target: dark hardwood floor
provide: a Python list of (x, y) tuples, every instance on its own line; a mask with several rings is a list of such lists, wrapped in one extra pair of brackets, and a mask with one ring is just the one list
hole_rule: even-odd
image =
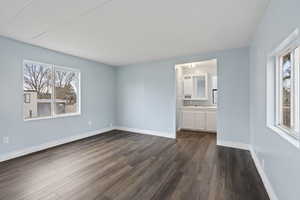
[(215, 134), (203, 133), (179, 132), (177, 140), (168, 139), (160, 137), (137, 134), (120, 131), (113, 131), (104, 134), (57, 147), (16, 159), (0, 163), (0, 200), (7, 200), (121, 200), (163, 200), (167, 199), (196, 200), (265, 200), (269, 199), (249, 153), (245, 151), (221, 147), (217, 147)]

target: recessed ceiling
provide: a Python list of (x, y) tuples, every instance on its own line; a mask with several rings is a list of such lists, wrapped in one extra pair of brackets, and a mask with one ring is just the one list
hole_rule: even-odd
[(108, 64), (113, 65), (125, 65), (180, 56), (248, 46), (256, 27), (270, 0), (147, 0), (26, 0), (1, 0), (0, 15), (0, 35), (35, 45)]

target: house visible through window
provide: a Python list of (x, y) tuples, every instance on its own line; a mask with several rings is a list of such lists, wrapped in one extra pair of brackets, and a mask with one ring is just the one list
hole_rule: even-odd
[(283, 52), (285, 53), (277, 55), (276, 60), (276, 65), (277, 69), (276, 78), (277, 85), (276, 90), (276, 125), (281, 129), (290, 135), (294, 137), (299, 138), (299, 105), (298, 107), (299, 101), (299, 47), (290, 48)]
[(28, 61), (24, 61), (23, 66), (23, 72), (24, 80), (23, 84), (24, 94), (24, 118), (25, 120), (38, 118), (64, 116), (72, 115), (76, 114), (80, 114), (80, 71), (69, 68), (60, 67), (49, 64), (45, 64), (36, 62)]
[(24, 96), (24, 103), (30, 103), (31, 99), (31, 95), (29, 93), (25, 93)]

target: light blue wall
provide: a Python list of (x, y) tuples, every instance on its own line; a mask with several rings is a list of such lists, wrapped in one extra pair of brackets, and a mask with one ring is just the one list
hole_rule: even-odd
[(174, 108), (175, 110), (175, 90), (174, 67), (169, 67), (168, 63), (162, 63), (158, 64), (151, 64), (139, 65), (128, 67), (120, 67), (117, 71), (117, 95), (118, 93), (117, 102), (117, 125), (119, 126), (140, 129), (159, 131), (167, 133), (171, 135), (166, 134), (166, 136), (174, 137), (175, 117)]
[[(54, 141), (63, 138), (84, 133), (89, 131), (101, 129), (107, 127), (114, 122), (115, 98), (115, 68), (94, 62), (59, 53), (45, 49), (28, 45), (26, 44), (0, 37), (0, 125), (1, 129), (0, 134), (1, 141), (0, 150), (0, 155), (10, 152), (42, 144), (50, 141)], [(81, 70), (81, 84), (82, 92), (81, 94), (82, 112), (81, 116), (53, 119), (49, 120), (29, 121), (23, 122), (23, 102), (22, 63), (23, 59), (27, 59), (37, 61), (65, 66)], [(10, 136), (10, 144), (2, 144), (2, 136)], [(93, 122), (92, 127), (89, 127), (88, 123), (89, 119)]]
[(244, 143), (249, 144), (249, 100), (249, 53), (248, 48), (241, 48), (194, 56), (176, 58), (167, 60), (121, 67), (117, 69), (117, 122), (118, 126), (163, 132), (167, 134), (166, 136), (175, 137), (175, 105), (176, 101), (175, 94), (175, 65), (184, 63), (193, 62), (217, 58), (218, 60), (218, 86), (219, 90), (218, 121), (218, 140)]
[(266, 13), (257, 31), (251, 48), (250, 71), (250, 121), (251, 143), (258, 155), (260, 161), (264, 160), (265, 166), (265, 171), (277, 195), (280, 200), (299, 200), (300, 198), (299, 182), (300, 178), (300, 150), (266, 127), (266, 67), (267, 55), (273, 51), (285, 38), (297, 28), (300, 28), (300, 11), (299, 13), (300, 4), (300, 0), (271, 0)]
[[(235, 49), (200, 55), (176, 58), (168, 60), (115, 68), (102, 64), (63, 54), (0, 37), (0, 90), (2, 94), (0, 106), (0, 137), (10, 136), (10, 144), (0, 144), (0, 154), (3, 154), (67, 137), (107, 127), (111, 124), (125, 127), (163, 132), (169, 137), (175, 137), (175, 65), (183, 63), (192, 62), (217, 58), (218, 62), (219, 106), (218, 119), (218, 140), (245, 143), (249, 143), (249, 104), (248, 100), (249, 96), (248, 72), (249, 68), (248, 48)], [(30, 121), (24, 122), (22, 115), (23, 104), (22, 77), (22, 63), (23, 59), (33, 60), (81, 69), (82, 79), (82, 116), (62, 118), (48, 120)], [(90, 119), (93, 123), (91, 128), (87, 123)]]

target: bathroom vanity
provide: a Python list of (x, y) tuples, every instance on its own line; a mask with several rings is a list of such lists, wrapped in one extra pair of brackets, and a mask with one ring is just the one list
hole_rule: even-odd
[(217, 117), (216, 119), (217, 108), (214, 106), (183, 106), (181, 112), (181, 120), (182, 124), (181, 125), (181, 129), (193, 130), (211, 132), (216, 132), (217, 130)]

